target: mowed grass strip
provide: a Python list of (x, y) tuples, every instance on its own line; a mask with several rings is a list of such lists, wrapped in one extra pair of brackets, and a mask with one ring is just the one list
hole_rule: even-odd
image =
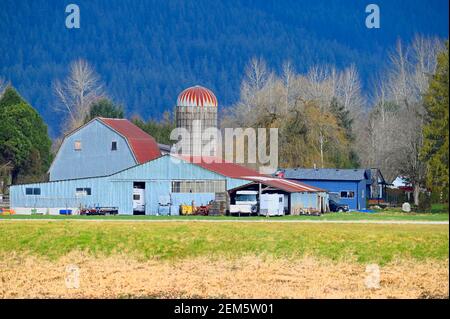
[(312, 256), (339, 261), (374, 262), (383, 264), (399, 259), (425, 260), (429, 259), (446, 260), (449, 254), (449, 225), (408, 225), (342, 224), (230, 223), (122, 223), (118, 222), (86, 223), (73, 221), (47, 222), (34, 221), (12, 222), (5, 221), (0, 224), (0, 253), (24, 253), (55, 259), (75, 251), (84, 251), (95, 256), (107, 256), (124, 253), (142, 260), (153, 259), (179, 259), (199, 256), (237, 258), (248, 255), (269, 256), (277, 258), (297, 258), (303, 256)]
[[(319, 216), (294, 216), (272, 217), (268, 219), (272, 221), (288, 220), (313, 220), (318, 221), (322, 220), (339, 221), (364, 220), (405, 221), (449, 221), (449, 216), (448, 211), (431, 211), (428, 213), (406, 213), (396, 210), (387, 210), (370, 213), (355, 212), (341, 213), (329, 213)], [(245, 216), (240, 217), (234, 216), (164, 216), (144, 215), (146, 216), (132, 215), (102, 216), (88, 216), (74, 215), (70, 216), (60, 215), (8, 215), (4, 216), (0, 215), (0, 219), (51, 219), (62, 220), (66, 219), (71, 220), (91, 220), (95, 219), (104, 220), (220, 220), (266, 220), (267, 218), (263, 216), (253, 216), (249, 217)]]

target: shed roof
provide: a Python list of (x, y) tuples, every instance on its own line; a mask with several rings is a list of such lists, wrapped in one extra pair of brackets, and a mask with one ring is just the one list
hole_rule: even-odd
[(268, 177), (254, 176), (246, 176), (242, 179), (247, 179), (255, 183), (259, 183), (285, 191), (290, 193), (303, 192), (309, 192), (313, 193), (318, 192), (325, 192), (325, 190), (302, 183), (281, 178)]
[(126, 119), (119, 119), (105, 118), (99, 117), (98, 119), (103, 123), (121, 135), (126, 139), (130, 146), (130, 148), (134, 155), (138, 163), (141, 164), (154, 159), (162, 155), (161, 154), (158, 144), (153, 137), (148, 134), (131, 122)]
[(315, 169), (296, 168), (292, 169), (284, 169), (284, 177), (289, 179), (312, 180), (342, 180), (357, 181), (364, 180), (368, 178), (367, 173), (365, 169), (341, 169), (325, 168)]
[(239, 179), (245, 176), (267, 176), (261, 174), (257, 171), (253, 169), (234, 163), (226, 161), (220, 158), (215, 157), (201, 156), (196, 156), (182, 155), (178, 156), (185, 160), (193, 164), (195, 164), (203, 168), (231, 178), (235, 178)]

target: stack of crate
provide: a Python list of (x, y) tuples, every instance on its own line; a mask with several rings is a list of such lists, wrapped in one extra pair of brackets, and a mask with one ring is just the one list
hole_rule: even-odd
[(209, 211), (209, 215), (225, 215), (228, 208), (229, 199), (228, 194), (227, 192), (222, 192), (218, 193), (215, 193), (215, 199), (212, 203), (211, 208)]

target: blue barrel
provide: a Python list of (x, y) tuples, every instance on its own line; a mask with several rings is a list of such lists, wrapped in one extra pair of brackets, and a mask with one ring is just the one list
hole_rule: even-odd
[(72, 210), (68, 209), (61, 209), (59, 212), (59, 214), (64, 215), (70, 215), (72, 214)]

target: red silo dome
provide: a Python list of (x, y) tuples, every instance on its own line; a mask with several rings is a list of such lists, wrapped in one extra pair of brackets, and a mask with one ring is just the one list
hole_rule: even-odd
[(177, 101), (177, 106), (203, 107), (206, 106), (218, 107), (218, 102), (216, 97), (212, 91), (204, 87), (197, 85), (186, 89), (179, 94)]

